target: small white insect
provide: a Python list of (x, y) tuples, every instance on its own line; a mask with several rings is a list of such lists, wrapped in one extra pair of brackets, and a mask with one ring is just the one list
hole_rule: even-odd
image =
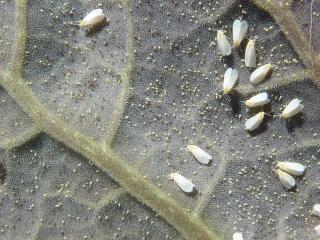
[(218, 30), (217, 34), (217, 38), (218, 48), (222, 56), (227, 56), (231, 54), (231, 52), (232, 48), (223, 31), (222, 30)]
[(320, 225), (318, 225), (314, 228), (315, 230), (317, 235), (320, 235)]
[(233, 240), (243, 240), (243, 234), (239, 232), (235, 232), (233, 235)]
[(245, 130), (250, 131), (252, 131), (256, 129), (260, 126), (263, 121), (265, 113), (263, 112), (259, 112), (259, 113), (252, 117), (248, 119), (245, 123)]
[(106, 23), (106, 19), (105, 14), (104, 14), (102, 9), (97, 9), (93, 10), (85, 16), (83, 20), (80, 22), (80, 26), (81, 28), (85, 28), (90, 31), (97, 27), (98, 27)]
[(255, 67), (256, 63), (256, 58), (255, 41), (250, 39), (246, 47), (245, 52), (245, 65), (248, 67)]
[(245, 101), (246, 106), (250, 108), (261, 106), (268, 104), (270, 101), (268, 97), (268, 94), (265, 92), (261, 92), (263, 93), (260, 93), (256, 95)]
[(183, 191), (187, 193), (190, 193), (194, 191), (195, 186), (190, 180), (183, 176), (178, 173), (171, 173), (170, 176)]
[(294, 187), (295, 185), (295, 179), (289, 174), (279, 169), (277, 170), (276, 170), (280, 181), (285, 188), (290, 189)]
[(233, 44), (235, 47), (239, 47), (245, 36), (247, 32), (248, 28), (248, 23), (245, 21), (241, 21), (238, 19), (236, 19), (233, 23)]
[(320, 204), (315, 204), (313, 207), (312, 214), (320, 217)]
[(258, 68), (254, 71), (252, 73), (250, 77), (250, 82), (253, 84), (257, 84), (262, 82), (265, 78), (271, 69), (272, 67), (273, 66), (269, 63), (270, 64), (266, 64)]
[(230, 92), (234, 87), (237, 81), (238, 77), (238, 71), (236, 69), (228, 68), (225, 73), (224, 75), (224, 79), (223, 86), (224, 94), (226, 94)]
[(299, 163), (293, 162), (278, 162), (277, 167), (278, 167), (282, 170), (290, 174), (295, 176), (299, 176), (303, 175), (305, 170), (305, 166)]
[(289, 103), (285, 108), (281, 115), (282, 118), (286, 119), (291, 117), (299, 113), (304, 109), (304, 105), (300, 103), (302, 101), (296, 98), (289, 102)]
[(198, 161), (203, 164), (208, 164), (212, 158), (210, 155), (199, 147), (194, 145), (188, 145), (187, 147), (188, 151), (190, 151), (197, 160)]

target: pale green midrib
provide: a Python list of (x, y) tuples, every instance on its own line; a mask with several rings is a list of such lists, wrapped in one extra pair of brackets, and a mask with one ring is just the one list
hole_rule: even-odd
[(280, 27), (284, 33), (301, 60), (302, 60), (305, 66), (310, 70), (312, 79), (316, 84), (320, 84), (319, 74), (320, 70), (320, 62), (316, 56), (316, 52), (311, 47), (311, 52), (309, 46), (309, 42), (295, 20), (290, 10), (286, 6), (280, 7), (271, 1), (257, 0), (250, 0), (255, 4), (271, 15)]
[(67, 126), (65, 122), (48, 112), (36, 101), (27, 87), (21, 80), (14, 80), (10, 77), (6, 77), (3, 85), (16, 100), (21, 107), (27, 112), (34, 121), (40, 125), (40, 128), (54, 138), (64, 143), (71, 148), (82, 154), (93, 162), (99, 167), (110, 174), (116, 180), (129, 192), (138, 199), (150, 207), (174, 226), (187, 238), (192, 239), (218, 239), (214, 233), (210, 232), (204, 224), (197, 218), (193, 218), (171, 198), (164, 192), (157, 187), (149, 183), (137, 172), (133, 169), (129, 168), (123, 161), (116, 156), (110, 148), (106, 148), (101, 144)]
[(249, 83), (244, 85), (239, 86), (235, 89), (244, 97), (246, 97), (253, 94), (258, 93), (262, 91), (268, 91), (284, 86), (286, 86), (293, 83), (298, 83), (306, 80), (307, 79), (312, 77), (310, 71), (306, 69), (301, 69), (299, 70), (284, 76), (278, 77), (269, 81), (267, 81), (258, 86), (255, 86)]
[(16, 0), (17, 14), (17, 23), (18, 29), (16, 32), (12, 65), (10, 73), (5, 75), (2, 84), (10, 94), (30, 117), (38, 124), (39, 128), (57, 140), (62, 142), (71, 148), (88, 158), (117, 181), (130, 193), (143, 203), (150, 207), (171, 224), (187, 239), (201, 240), (210, 239), (219, 239), (216, 234), (209, 230), (207, 226), (198, 218), (192, 216), (166, 193), (156, 186), (149, 183), (137, 172), (116, 156), (110, 148), (98, 142), (68, 126), (63, 120), (46, 110), (34, 96), (31, 91), (23, 80), (21, 76), (27, 33), (26, 25), (27, 17), (27, 4), (26, 0)]
[(32, 126), (31, 126), (27, 129), (19, 133), (15, 136), (1, 139), (0, 143), (0, 147), (4, 149), (9, 150), (20, 146), (27, 142), (28, 142), (37, 137), (41, 132), (38, 128), (38, 127), (34, 125), (34, 122)]
[(101, 209), (106, 207), (110, 205), (113, 202), (118, 199), (122, 196), (126, 194), (126, 191), (120, 187), (108, 193), (106, 197), (99, 201), (95, 208), (96, 208), (96, 211), (100, 211)]

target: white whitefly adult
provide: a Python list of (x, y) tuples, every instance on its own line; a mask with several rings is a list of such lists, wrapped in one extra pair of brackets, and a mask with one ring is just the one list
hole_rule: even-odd
[(315, 225), (314, 229), (316, 232), (316, 234), (320, 236), (320, 224), (316, 226)]
[(187, 193), (192, 193), (194, 190), (195, 186), (190, 180), (178, 173), (171, 173), (170, 176), (183, 191)]
[(304, 108), (304, 106), (299, 99), (295, 98), (296, 99), (291, 100), (287, 106), (285, 108), (281, 115), (282, 118), (286, 119), (292, 117), (297, 114), (301, 112)]
[(238, 19), (236, 19), (233, 23), (233, 44), (235, 47), (239, 47), (245, 36), (247, 32), (248, 28), (248, 23), (245, 21), (241, 21)]
[(245, 101), (246, 106), (250, 108), (261, 106), (268, 104), (270, 101), (269, 97), (268, 99), (268, 94), (265, 92), (263, 92), (258, 94), (254, 96), (253, 96), (249, 99)]
[(218, 30), (217, 35), (217, 40), (218, 48), (222, 56), (227, 56), (231, 54), (232, 48), (230, 44), (223, 31), (222, 30)]
[(84, 17), (84, 19), (80, 22), (80, 26), (81, 28), (85, 28), (89, 30), (93, 30), (93, 29), (106, 23), (106, 17), (102, 9), (94, 9)]
[(289, 174), (279, 169), (275, 172), (277, 172), (279, 179), (282, 184), (285, 188), (290, 189), (294, 187), (295, 185), (295, 179)]
[(272, 68), (272, 65), (269, 63), (258, 68), (254, 71), (252, 73), (250, 77), (250, 82), (253, 84), (257, 84), (262, 82), (265, 78), (269, 72)]
[(203, 164), (208, 164), (212, 158), (210, 155), (199, 147), (195, 145), (188, 145), (187, 148), (189, 152), (191, 152), (197, 161)]
[(245, 126), (245, 130), (250, 131), (252, 131), (256, 129), (260, 126), (263, 121), (265, 113), (263, 112), (259, 112), (259, 113), (252, 117), (247, 120), (246, 119)]
[(228, 68), (225, 73), (224, 76), (223, 88), (224, 94), (226, 94), (230, 92), (234, 87), (236, 84), (238, 77), (238, 71), (236, 69)]
[(320, 204), (316, 204), (313, 206), (312, 213), (312, 214), (320, 217)]
[(299, 176), (303, 175), (305, 170), (305, 166), (299, 163), (293, 162), (289, 162), (285, 161), (287, 162), (278, 162), (277, 167), (278, 167), (282, 170), (290, 174), (295, 176)]
[(249, 40), (246, 47), (245, 52), (245, 65), (248, 67), (255, 67), (256, 65), (256, 53), (255, 44), (255, 40)]
[(233, 235), (233, 240), (243, 240), (243, 234), (240, 232), (235, 232)]

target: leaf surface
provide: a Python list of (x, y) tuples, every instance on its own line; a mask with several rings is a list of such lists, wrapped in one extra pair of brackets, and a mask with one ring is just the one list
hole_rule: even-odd
[[(316, 34), (309, 40), (310, 28), (306, 27), (311, 1), (234, 1), (56, 1), (18, 0), (1, 3), (0, 11), (9, 17), (0, 21), (1, 27), (8, 30), (0, 32), (1, 96), (1, 135), (5, 140), (0, 154), (5, 168), (5, 176), (1, 188), (0, 239), (230, 239), (235, 230), (242, 232), (246, 239), (317, 239), (313, 230), (318, 220), (309, 213), (319, 198), (319, 114), (318, 107), (320, 102), (317, 51), (317, 14), (314, 14), (311, 32)], [(216, 31), (222, 28), (231, 42), (232, 24), (235, 18), (244, 18), (249, 24), (248, 35), (240, 49), (234, 49), (231, 57), (221, 59), (216, 46)], [(250, 70), (244, 66), (244, 50), (247, 39), (256, 39), (257, 61), (259, 66), (270, 62), (274, 67), (270, 76), (256, 87), (249, 84)], [(261, 109), (247, 111), (243, 101), (263, 90), (268, 92), (272, 102), (262, 109), (270, 114), (258, 130), (250, 134), (244, 130), (244, 121)], [(296, 179), (297, 188), (289, 192), (284, 189), (274, 171), (277, 161), (296, 161), (307, 166), (306, 175)], [(77, 26), (78, 21), (94, 8), (102, 8), (110, 22), (96, 33), (88, 34)], [(303, 113), (287, 121), (277, 117), (288, 102), (297, 96), (305, 106)], [(192, 180), (198, 190), (196, 194), (188, 195), (182, 192), (168, 176), (173, 172), (178, 172)], [(238, 85), (230, 95), (222, 95), (223, 74), (229, 66), (239, 71)], [(196, 144), (214, 157), (210, 166), (199, 164), (186, 149), (188, 144)], [(316, 11), (320, 5), (315, 3), (311, 6)]]

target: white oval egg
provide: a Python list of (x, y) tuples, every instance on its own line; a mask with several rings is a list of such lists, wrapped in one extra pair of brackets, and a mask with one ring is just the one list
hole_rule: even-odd
[(247, 120), (245, 124), (245, 130), (250, 131), (252, 131), (256, 129), (260, 126), (263, 121), (265, 113), (263, 112), (259, 112), (259, 113), (252, 117)]
[(80, 23), (80, 27), (82, 28), (86, 28), (89, 30), (91, 30), (98, 26), (99, 26), (106, 22), (106, 19), (105, 14), (104, 14), (102, 9), (96, 9), (94, 10), (93, 10), (85, 16), (83, 20)]
[(262, 82), (265, 78), (271, 69), (272, 67), (273, 66), (269, 63), (270, 64), (266, 64), (258, 68), (254, 71), (252, 73), (250, 77), (250, 82), (253, 84), (257, 84)]
[(277, 167), (278, 167), (282, 170), (292, 175), (296, 176), (300, 176), (304, 174), (305, 168), (302, 164), (294, 162), (278, 162)]
[(239, 47), (245, 36), (247, 32), (248, 28), (248, 23), (245, 21), (241, 21), (238, 19), (236, 19), (233, 23), (233, 44), (235, 47)]
[(320, 217), (320, 204), (315, 204), (313, 207), (312, 214)]
[(217, 40), (218, 48), (222, 56), (227, 56), (231, 54), (232, 48), (230, 44), (222, 30), (218, 30), (217, 35)]
[(187, 193), (190, 193), (194, 191), (195, 186), (190, 180), (183, 176), (178, 173), (171, 173), (170, 176), (183, 191)]
[(268, 97), (268, 94), (265, 92), (261, 92), (263, 93), (260, 93), (256, 95), (245, 101), (246, 106), (250, 108), (261, 106), (268, 104), (270, 101)]
[(297, 114), (301, 112), (304, 108), (304, 106), (299, 99), (296, 98), (289, 102), (289, 103), (285, 108), (282, 113), (281, 116), (282, 117), (285, 119), (292, 117)]
[(243, 240), (243, 234), (240, 232), (235, 232), (233, 235), (233, 240)]
[(255, 67), (256, 65), (256, 56), (255, 41), (250, 39), (246, 47), (245, 52), (245, 65), (248, 67)]
[(190, 151), (193, 155), (197, 161), (203, 164), (208, 164), (212, 158), (210, 155), (199, 147), (195, 145), (188, 145), (187, 147), (188, 151)]
[(295, 179), (289, 174), (279, 169), (277, 171), (279, 179), (282, 184), (285, 188), (290, 189), (294, 187), (295, 185)]
[(225, 73), (224, 76), (223, 88), (224, 94), (227, 94), (233, 89), (236, 84), (238, 77), (238, 71), (236, 69), (228, 68)]

